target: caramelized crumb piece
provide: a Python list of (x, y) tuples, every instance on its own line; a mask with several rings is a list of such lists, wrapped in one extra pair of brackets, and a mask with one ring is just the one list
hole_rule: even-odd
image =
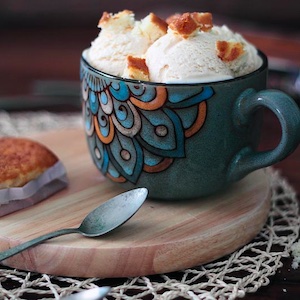
[(213, 26), (212, 14), (207, 12), (203, 13), (193, 12), (195, 13), (191, 13), (191, 16), (193, 19), (198, 25), (201, 31), (205, 31), (206, 32), (210, 30)]
[(167, 29), (168, 25), (165, 21), (161, 19), (153, 13), (151, 13), (141, 21), (140, 28), (144, 34), (148, 37), (151, 42), (152, 43), (162, 36), (167, 33)]
[(236, 59), (241, 56), (244, 52), (244, 50), (243, 45), (239, 42), (218, 41), (217, 41), (216, 44), (217, 55), (221, 60), (226, 62), (230, 62)]
[(129, 27), (133, 25), (134, 19), (134, 15), (132, 11), (128, 10), (124, 10), (120, 12), (115, 14), (109, 13), (105, 11), (100, 19), (98, 23), (98, 28), (106, 27), (107, 26), (118, 26)]
[(163, 20), (153, 13), (151, 13), (149, 14), (151, 23), (157, 26), (162, 32), (166, 33), (167, 31), (168, 24)]
[(166, 19), (166, 22), (168, 25), (177, 19), (182, 15), (180, 14), (176, 13), (178, 14), (174, 14), (170, 16)]
[(102, 27), (101, 26), (109, 21), (111, 17), (111, 14), (106, 11), (104, 12), (103, 12), (102, 16), (99, 21), (98, 23), (98, 27)]
[(124, 76), (125, 77), (138, 80), (149, 81), (149, 71), (144, 58), (134, 57), (129, 55), (128, 57), (127, 55), (127, 68), (125, 69)]
[(190, 13), (185, 13), (180, 16), (176, 18), (174, 18), (172, 22), (169, 24), (169, 28), (180, 35), (184, 38), (188, 38), (190, 36), (196, 31), (197, 31), (198, 27), (197, 23), (195, 21), (192, 17)]
[(192, 13), (185, 13), (181, 15), (176, 14), (171, 16), (167, 19), (167, 23), (169, 24), (169, 28), (181, 35), (183, 38), (187, 38), (193, 35), (200, 30), (201, 31), (208, 31), (213, 27), (212, 18), (212, 14), (210, 13), (202, 13), (194, 12)]

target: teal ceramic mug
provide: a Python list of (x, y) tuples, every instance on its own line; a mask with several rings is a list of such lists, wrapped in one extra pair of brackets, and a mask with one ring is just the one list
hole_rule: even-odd
[[(267, 57), (260, 52), (263, 63), (259, 69), (247, 75), (230, 80), (209, 83), (189, 84), (168, 84), (145, 82), (112, 76), (95, 69), (87, 62), (83, 53), (81, 60), (82, 104), (86, 135), (90, 153), (95, 164), (106, 177), (124, 186), (124, 188), (147, 187), (152, 198), (173, 200), (195, 198), (212, 194), (223, 189), (253, 171), (273, 164), (287, 157), (300, 143), (300, 111), (296, 103), (288, 96), (280, 91), (266, 90), (267, 67)], [(256, 152), (259, 141), (262, 119), (262, 110), (265, 106), (275, 113), (280, 122), (282, 130), (281, 141), (275, 149), (264, 152)]]

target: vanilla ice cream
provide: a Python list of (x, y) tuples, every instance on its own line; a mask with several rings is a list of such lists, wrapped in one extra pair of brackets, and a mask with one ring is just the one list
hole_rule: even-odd
[(91, 65), (100, 70), (110, 74), (127, 78), (147, 81), (167, 83), (195, 83), (219, 81), (230, 79), (250, 73), (259, 68), (262, 62), (255, 47), (247, 41), (239, 34), (235, 33), (225, 26), (214, 26), (212, 22), (212, 15), (208, 13), (188, 13), (172, 16), (167, 23), (160, 19), (152, 13), (140, 21), (136, 21), (134, 15), (131, 11), (126, 10), (114, 15), (105, 12), (99, 22), (100, 31), (99, 35), (92, 43), (86, 54), (86, 58)]
[(166, 33), (167, 27), (166, 23), (153, 14), (149, 14), (147, 17), (140, 21), (136, 21), (133, 12), (125, 10), (114, 15), (105, 12), (99, 22), (98, 26), (101, 30), (97, 38), (91, 43), (91, 47), (86, 53), (86, 58), (92, 66), (104, 72), (118, 76), (122, 76), (126, 65), (126, 59), (128, 55), (135, 56), (143, 56), (151, 44), (157, 39)]
[[(156, 82), (173, 83), (184, 83), (207, 82), (218, 81), (230, 79), (250, 73), (258, 68), (262, 63), (255, 47), (246, 41), (241, 35), (234, 33), (225, 26), (220, 27), (214, 26), (208, 30), (196, 30), (188, 34), (183, 35), (183, 33), (169, 28), (167, 34), (162, 37), (150, 46), (145, 55), (148, 68), (150, 81)], [(226, 54), (222, 56), (222, 45), (228, 48), (236, 48), (232, 51), (237, 53), (237, 57), (226, 57), (229, 53), (231, 49), (225, 49)]]

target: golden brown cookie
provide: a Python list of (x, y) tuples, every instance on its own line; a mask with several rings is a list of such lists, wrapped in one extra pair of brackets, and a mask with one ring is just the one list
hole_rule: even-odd
[(49, 150), (44, 146), (34, 141), (24, 138), (4, 137), (0, 139), (0, 189), (12, 187), (19, 187), (23, 186), (30, 181), (37, 178), (40, 175), (47, 169), (54, 165), (59, 159)]

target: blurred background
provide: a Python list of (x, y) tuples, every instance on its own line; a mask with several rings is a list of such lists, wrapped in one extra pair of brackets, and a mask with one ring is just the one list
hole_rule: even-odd
[(31, 27), (39, 26), (48, 27), (91, 27), (95, 26), (97, 20), (104, 10), (112, 12), (116, 12), (125, 9), (129, 9), (134, 11), (138, 17), (143, 17), (151, 11), (165, 17), (175, 12), (196, 11), (209, 11), (214, 13), (214, 15), (218, 15), (243, 21), (255, 22), (264, 26), (276, 26), (280, 29), (285, 28), (293, 30), (299, 29), (300, 15), (299, 17), (300, 6), (300, 2), (296, 0), (281, 1), (275, 0), (246, 0), (242, 1), (238, 0), (225, 0), (221, 1), (211, 0), (203, 0), (199, 1), (191, 0), (175, 0), (177, 1), (155, 0), (136, 1), (124, 0), (120, 1), (116, 0), (111, 0), (105, 1), (101, 0), (32, 0), (28, 1), (24, 0), (0, 0), (0, 17), (1, 27)]
[[(18, 112), (7, 118), (9, 122), (21, 111), (45, 110), (57, 113), (74, 111), (79, 114), (81, 109), (80, 100), (79, 65), (82, 51), (90, 46), (91, 41), (96, 38), (99, 32), (97, 25), (103, 11), (116, 12), (126, 9), (134, 10), (137, 18), (144, 18), (150, 11), (165, 19), (169, 14), (196, 11), (208, 11), (213, 13), (215, 25), (226, 24), (232, 29), (243, 34), (245, 38), (268, 55), (270, 68), (268, 87), (280, 89), (288, 93), (300, 104), (300, 0), (154, 0), (19, 0), (0, 0), (0, 117), (5, 118), (7, 112)], [(278, 276), (272, 288), (268, 287), (262, 290), (262, 296), (248, 295), (252, 299), (268, 299), (289, 296), (282, 287), (288, 286), (288, 291), (292, 290), (297, 291), (298, 273), (290, 272), (291, 261), (288, 262)], [(269, 112), (265, 119), (265, 128), (263, 132), (261, 150), (274, 148), (278, 143), (281, 133), (277, 119)], [(300, 148), (284, 162), (275, 166), (281, 168), (283, 174), (288, 175), (289, 181), (299, 191)]]
[[(46, 96), (54, 101), (53, 95), (60, 96), (55, 98), (55, 102), (66, 101), (72, 102), (74, 97), (78, 95), (79, 69), (79, 62), (82, 50), (89, 47), (90, 43), (98, 34), (97, 22), (104, 11), (115, 12), (125, 9), (133, 10), (138, 18), (145, 17), (149, 12), (153, 12), (164, 19), (172, 13), (191, 11), (209, 11), (213, 13), (215, 24), (219, 25), (226, 24), (235, 31), (239, 31), (249, 40), (269, 56), (272, 73), (268, 85), (287, 90), (295, 99), (299, 96), (297, 88), (300, 63), (300, 0), (283, 1), (273, 0), (243, 0), (225, 0), (221, 1), (211, 0), (175, 0), (170, 1), (164, 0), (124, 1), (110, 0), (30, 0), (0, 0), (0, 110), (15, 104), (18, 99), (13, 96)], [(21, 103), (27, 103), (25, 97)], [(36, 103), (40, 99), (35, 97)]]

